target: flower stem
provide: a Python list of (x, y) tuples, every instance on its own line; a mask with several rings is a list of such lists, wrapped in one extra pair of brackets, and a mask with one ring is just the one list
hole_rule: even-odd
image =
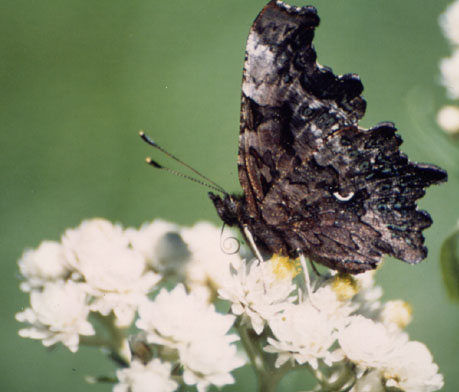
[(260, 345), (263, 336), (256, 335), (250, 328), (250, 330), (239, 322), (236, 326), (239, 332), (241, 339), (241, 341), (248, 355), (257, 375), (258, 381), (258, 391), (263, 392), (274, 392), (276, 389), (278, 384), (282, 378), (291, 367), (288, 363), (279, 368), (275, 368), (274, 364), (267, 360), (267, 355), (262, 349)]
[(124, 356), (123, 349), (126, 343), (125, 328), (120, 328), (115, 325), (115, 318), (112, 313), (106, 316), (104, 316), (99, 313), (93, 313), (94, 319), (102, 326), (108, 334), (108, 337), (101, 336), (98, 332), (97, 335), (92, 337), (86, 337), (81, 343), (94, 346), (104, 347), (109, 351), (109, 355), (112, 360), (122, 366), (127, 366), (130, 360)]
[(260, 350), (258, 346), (254, 344), (254, 340), (258, 340), (250, 335), (248, 329), (239, 322), (238, 322), (236, 326), (240, 335), (242, 344), (243, 344), (244, 348), (247, 353), (252, 364), (255, 368), (256, 373), (258, 374), (266, 372), (266, 365), (262, 355), (260, 355)]

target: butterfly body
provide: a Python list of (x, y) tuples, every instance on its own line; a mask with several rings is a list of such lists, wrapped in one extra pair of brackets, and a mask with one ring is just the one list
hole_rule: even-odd
[(247, 44), (243, 77), (238, 169), (243, 195), (210, 196), (221, 218), (225, 223), (247, 229), (253, 237), (256, 246), (267, 255), (278, 253), (295, 257), (301, 253), (326, 266), (343, 272), (358, 273), (375, 268), (385, 253), (410, 263), (417, 263), (426, 257), (427, 251), (423, 244), (422, 230), (431, 225), (432, 221), (428, 213), (417, 209), (415, 201), (424, 195), (424, 187), (446, 180), (446, 172), (436, 166), (411, 162), (398, 148), (402, 141), (393, 124), (386, 122), (367, 130), (360, 128), (357, 123), (364, 115), (366, 104), (361, 95), (364, 87), (355, 73), (337, 76), (328, 68), (318, 64), (312, 42), (319, 18), (314, 7), (292, 7), (274, 0), (266, 5), (252, 25)]

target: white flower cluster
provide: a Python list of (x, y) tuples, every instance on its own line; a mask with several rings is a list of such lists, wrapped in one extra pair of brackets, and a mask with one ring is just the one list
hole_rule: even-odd
[(179, 284), (170, 293), (163, 288), (154, 300), (141, 306), (139, 312), (140, 319), (135, 323), (138, 328), (144, 331), (146, 343), (155, 344), (167, 349), (169, 357), (177, 356), (180, 364), (184, 368), (183, 378), (185, 383), (189, 385), (196, 385), (199, 391), (205, 391), (210, 384), (221, 386), (233, 383), (234, 380), (230, 373), (234, 369), (243, 365), (245, 361), (237, 355), (236, 348), (232, 343), (240, 338), (236, 335), (226, 334), (235, 322), (235, 317), (231, 315), (223, 315), (216, 312), (213, 305), (207, 303), (198, 295), (192, 293), (188, 295), (183, 285)]
[[(16, 315), (17, 320), (29, 324), (19, 332), (21, 336), (41, 340), (46, 347), (61, 342), (74, 352), (84, 343), (103, 347), (127, 366), (118, 371), (114, 392), (145, 392), (152, 389), (162, 392), (176, 391), (184, 383), (204, 392), (212, 385), (219, 387), (235, 382), (231, 371), (245, 364), (234, 343), (240, 339), (260, 378), (297, 367), (309, 368), (323, 390), (382, 391), (392, 388), (408, 392), (427, 392), (439, 390), (444, 382), (426, 345), (410, 340), (403, 329), (411, 320), (411, 308), (401, 300), (381, 303), (382, 289), (374, 284), (373, 271), (353, 277), (337, 274), (328, 277), (316, 276), (312, 281), (312, 294), (306, 289), (299, 262), (278, 255), (266, 262), (243, 262), (238, 254), (224, 251), (221, 231), (208, 223), (200, 223), (188, 229), (160, 220), (135, 229), (126, 229), (102, 219), (93, 219), (66, 231), (59, 242), (44, 241), (36, 250), (27, 250), (18, 263), (23, 279), (20, 288), (30, 294), (30, 307)], [(230, 303), (229, 314), (217, 313), (214, 303), (217, 299)], [(102, 333), (92, 325), (95, 319), (107, 329)], [(136, 326), (138, 331), (134, 336), (126, 336)], [(238, 334), (229, 332), (234, 325)]]
[[(117, 372), (119, 382), (115, 387), (115, 392), (126, 391), (137, 392), (150, 390), (153, 384), (156, 391), (172, 391), (178, 389), (180, 380), (189, 385), (196, 385), (199, 391), (205, 391), (210, 384), (220, 386), (235, 382), (230, 372), (244, 363), (233, 344), (239, 337), (227, 333), (235, 321), (235, 316), (218, 314), (210, 302), (226, 275), (230, 276), (230, 265), (241, 266), (241, 258), (236, 254), (226, 255), (220, 248), (220, 231), (208, 223), (201, 223), (191, 228), (184, 228), (162, 221), (156, 221), (136, 229), (124, 229), (103, 219), (85, 220), (78, 228), (66, 230), (60, 242), (44, 241), (36, 250), (26, 250), (18, 263), (22, 278), (21, 289), (30, 294), (30, 307), (16, 315), (16, 319), (29, 325), (18, 332), (21, 336), (40, 340), (46, 346), (62, 343), (74, 352), (84, 343), (105, 347), (116, 357), (126, 362), (127, 367)], [(131, 353), (128, 344), (128, 329), (135, 323), (141, 332), (136, 337), (157, 350), (147, 358), (138, 358), (135, 352)], [(177, 284), (169, 293), (160, 287), (174, 279)], [(106, 328), (103, 332), (93, 327), (94, 320)]]
[[(441, 15), (439, 22), (445, 35), (454, 49), (451, 57), (443, 59), (440, 64), (440, 68), (442, 77), (442, 83), (447, 90), (449, 97), (455, 100), (459, 100), (459, 0), (457, 0), (448, 7), (444, 14)], [(440, 127), (446, 132), (452, 134), (459, 134), (459, 105), (447, 105), (440, 110), (437, 116), (437, 121)]]
[[(231, 301), (233, 313), (240, 316), (256, 334), (267, 336), (263, 351), (277, 355), (274, 367), (308, 365), (322, 382), (324, 389), (339, 385), (352, 391), (383, 391), (387, 388), (394, 387), (407, 392), (438, 391), (443, 385), (443, 379), (426, 346), (419, 342), (410, 341), (403, 329), (411, 320), (411, 308), (402, 301), (389, 301), (384, 304), (380, 301), (382, 289), (374, 285), (373, 272), (352, 277), (336, 275), (328, 279), (315, 278), (315, 290), (310, 301), (305, 292), (292, 286), (292, 278), (296, 275), (295, 268), (287, 267), (292, 263), (275, 257), (261, 266), (257, 261), (248, 266), (243, 265), (233, 273), (232, 278), (220, 291), (221, 297)], [(324, 369), (331, 375), (326, 381), (323, 376)], [(283, 269), (278, 266), (283, 263), (287, 265)]]

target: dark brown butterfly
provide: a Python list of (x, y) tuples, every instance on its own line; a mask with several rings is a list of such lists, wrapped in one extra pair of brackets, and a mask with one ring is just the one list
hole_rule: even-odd
[(417, 210), (416, 201), (424, 195), (424, 188), (447, 180), (447, 173), (437, 166), (412, 162), (398, 149), (402, 141), (392, 123), (381, 123), (367, 130), (358, 127), (358, 120), (364, 116), (366, 103), (361, 96), (364, 87), (356, 74), (336, 76), (331, 69), (318, 64), (312, 41), (319, 19), (315, 8), (310, 6), (298, 8), (273, 0), (266, 5), (252, 25), (247, 43), (243, 76), (239, 155), (238, 162), (239, 179), (244, 192), (242, 196), (209, 194), (222, 220), (229, 225), (237, 225), (252, 237), (257, 248), (268, 256), (277, 253), (297, 257), (300, 253), (326, 266), (343, 272), (358, 273), (375, 268), (385, 253), (409, 263), (418, 263), (427, 256), (422, 230), (430, 226), (432, 221), (428, 212)]

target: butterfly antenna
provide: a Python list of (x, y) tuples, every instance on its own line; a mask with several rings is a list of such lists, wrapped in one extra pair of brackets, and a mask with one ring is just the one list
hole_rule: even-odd
[(163, 166), (154, 161), (150, 158), (147, 158), (147, 163), (156, 168), (164, 170), (176, 175), (208, 187), (209, 188), (222, 193), (226, 195), (227, 193), (222, 187), (201, 173), (185, 162), (175, 156), (166, 150), (149, 137), (142, 131), (140, 131), (139, 134), (142, 139), (148, 144), (157, 149), (170, 158), (174, 160), (208, 182), (207, 183), (186, 175), (182, 173), (169, 168)]
[(211, 184), (206, 183), (200, 180), (182, 173), (177, 171), (161, 165), (149, 157), (147, 158), (146, 159), (146, 163), (155, 168), (166, 171), (170, 173), (179, 177), (181, 177), (199, 184), (215, 191), (221, 192), (227, 194), (222, 189), (218, 187)]

